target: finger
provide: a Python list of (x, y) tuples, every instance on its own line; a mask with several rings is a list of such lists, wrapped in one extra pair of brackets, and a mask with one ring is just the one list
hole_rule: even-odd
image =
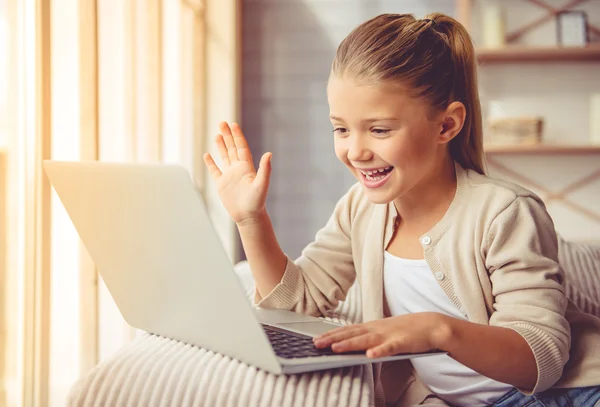
[(214, 180), (217, 180), (222, 174), (220, 170), (209, 153), (205, 153), (203, 156), (204, 161), (211, 175)]
[(350, 330), (354, 329), (356, 327), (353, 325), (351, 326), (347, 326), (334, 329), (326, 332), (318, 336), (313, 337), (313, 341), (319, 341), (327, 339), (331, 337), (340, 333), (347, 332)]
[(259, 168), (257, 172), (256, 180), (260, 185), (264, 185), (268, 189), (269, 184), (270, 180), (271, 168), (272, 170), (271, 163), (271, 159), (272, 155), (269, 151), (262, 156), (259, 164)]
[(344, 352), (360, 350), (366, 350), (380, 345), (384, 342), (381, 336), (375, 333), (366, 333), (332, 344), (332, 350), (335, 352)]
[(220, 156), (225, 167), (227, 167), (230, 165), (230, 161), (223, 137), (220, 133), (216, 137), (215, 142), (218, 148)]
[(393, 341), (387, 341), (383, 343), (366, 350), (366, 356), (370, 358), (377, 358), (394, 355), (400, 353), (400, 348), (399, 344)]
[(233, 138), (231, 130), (227, 122), (221, 122), (219, 126), (220, 131), (223, 137), (227, 150), (229, 158), (231, 162), (238, 161), (237, 150)]
[(371, 323), (358, 323), (360, 324), (356, 324), (344, 326), (328, 331), (320, 335), (313, 338), (314, 340), (323, 339), (330, 336), (335, 335), (339, 333), (344, 332), (351, 330), (357, 329), (368, 328), (370, 324)]
[(246, 139), (240, 127), (237, 123), (232, 123), (231, 127), (234, 143), (237, 149), (237, 153), (240, 160), (245, 161), (252, 163), (252, 157), (250, 149)]
[(328, 336), (317, 339), (314, 343), (316, 347), (324, 347), (331, 346), (333, 343), (340, 342), (349, 338), (365, 334), (369, 332), (365, 327), (349, 327), (334, 333), (328, 335)]

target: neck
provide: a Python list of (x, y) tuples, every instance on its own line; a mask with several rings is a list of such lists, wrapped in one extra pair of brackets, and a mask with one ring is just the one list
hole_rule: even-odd
[(406, 194), (394, 200), (395, 207), (403, 224), (425, 225), (427, 229), (439, 222), (446, 212), (455, 196), (456, 188), (456, 178), (454, 162), (449, 155), (440, 166), (437, 167), (431, 172), (416, 186)]

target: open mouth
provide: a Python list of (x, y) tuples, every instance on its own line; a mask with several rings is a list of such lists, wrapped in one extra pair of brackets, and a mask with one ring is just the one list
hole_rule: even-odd
[(377, 182), (378, 181), (382, 180), (387, 177), (388, 174), (392, 171), (393, 167), (394, 166), (388, 166), (390, 167), (385, 167), (373, 170), (367, 171), (359, 170), (359, 171), (367, 181)]

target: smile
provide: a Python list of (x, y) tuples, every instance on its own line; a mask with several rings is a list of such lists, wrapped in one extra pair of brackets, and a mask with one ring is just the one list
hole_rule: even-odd
[(362, 176), (363, 184), (368, 188), (377, 188), (382, 186), (389, 178), (393, 168), (393, 166), (389, 166), (376, 169), (372, 169), (366, 170), (358, 169)]

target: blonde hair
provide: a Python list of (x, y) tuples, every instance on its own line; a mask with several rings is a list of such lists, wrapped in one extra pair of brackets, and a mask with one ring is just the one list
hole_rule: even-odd
[(470, 36), (464, 27), (455, 19), (440, 13), (434, 13), (419, 21), (409, 14), (386, 14), (380, 15), (358, 26), (344, 39), (338, 48), (332, 67), (332, 73), (339, 77), (349, 75), (359, 80), (376, 82), (395, 81), (409, 87), (413, 96), (423, 98), (437, 111), (443, 110), (452, 102), (459, 101), (466, 106), (466, 120), (460, 132), (449, 144), (449, 151), (453, 159), (466, 168), (484, 174), (484, 164), (481, 110), (478, 93), (474, 46)]

